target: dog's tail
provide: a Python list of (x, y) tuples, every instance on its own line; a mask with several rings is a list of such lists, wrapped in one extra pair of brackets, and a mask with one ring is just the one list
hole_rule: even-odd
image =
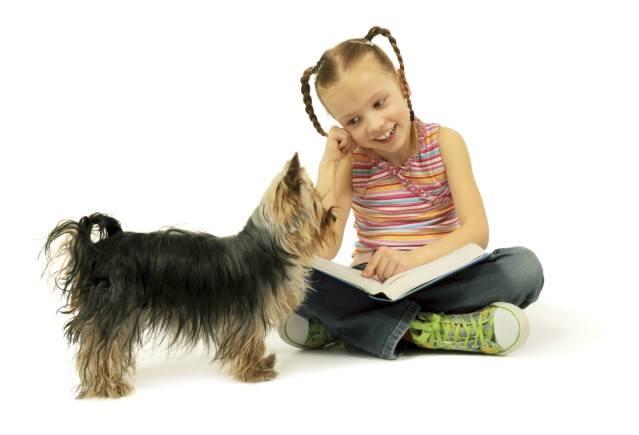
[[(55, 287), (61, 290), (67, 299), (67, 310), (62, 312), (66, 314), (73, 312), (77, 306), (77, 299), (84, 286), (90, 284), (83, 282), (82, 277), (83, 273), (91, 270), (97, 253), (97, 249), (91, 238), (93, 228), (97, 225), (100, 240), (123, 232), (119, 221), (105, 214), (95, 213), (89, 216), (82, 217), (79, 222), (68, 220), (61, 221), (49, 234), (43, 248), (46, 256), (47, 263), (43, 272), (50, 268), (52, 260), (63, 261), (58, 269), (53, 271)], [(52, 246), (55, 240), (65, 235), (63, 243), (52, 253)]]

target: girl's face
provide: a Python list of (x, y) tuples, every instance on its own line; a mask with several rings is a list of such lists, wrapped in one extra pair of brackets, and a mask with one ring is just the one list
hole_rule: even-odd
[[(337, 84), (327, 89), (320, 88), (321, 98), (329, 112), (351, 136), (359, 147), (372, 150), (388, 160), (406, 159), (411, 151), (411, 137), (412, 125), (410, 121), (410, 112), (406, 101), (411, 91), (402, 92), (399, 78), (383, 70), (372, 55), (368, 55), (351, 68)], [(394, 126), (395, 130), (389, 141), (381, 142), (375, 139), (389, 132)]]

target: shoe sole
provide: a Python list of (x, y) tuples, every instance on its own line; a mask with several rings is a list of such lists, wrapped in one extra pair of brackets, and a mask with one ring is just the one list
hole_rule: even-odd
[(292, 327), (292, 330), (297, 330), (298, 334), (304, 337), (308, 336), (309, 325), (309, 321), (303, 317), (295, 313), (292, 313), (282, 326), (278, 330), (281, 339), (288, 344), (294, 347), (305, 350), (310, 348), (298, 342), (293, 338), (289, 335), (288, 327)]
[[(490, 305), (501, 308), (511, 313), (518, 323), (519, 327), (518, 335), (514, 342), (510, 347), (499, 353), (496, 355), (506, 355), (511, 353), (519, 348), (527, 341), (529, 334), (529, 323), (527, 317), (521, 308), (513, 304), (505, 302), (497, 302)], [(495, 329), (496, 338), (499, 343), (498, 331)]]

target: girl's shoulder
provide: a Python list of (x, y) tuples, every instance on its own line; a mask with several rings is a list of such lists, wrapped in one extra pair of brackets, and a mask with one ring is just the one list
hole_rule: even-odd
[(458, 148), (462, 145), (466, 146), (465, 145), (461, 134), (452, 128), (439, 125), (437, 129), (437, 142), (441, 152), (445, 154), (447, 150)]
[(460, 135), (457, 131), (449, 127), (448, 127), (441, 125), (437, 125), (438, 127), (437, 129), (439, 134), (442, 135), (442, 134), (446, 136), (455, 135)]

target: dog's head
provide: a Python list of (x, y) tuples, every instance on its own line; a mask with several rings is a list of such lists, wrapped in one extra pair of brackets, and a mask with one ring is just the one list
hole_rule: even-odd
[(305, 169), (301, 166), (296, 152), (292, 159), (287, 162), (282, 170), (274, 179), (263, 197), (261, 205), (262, 216), (271, 226), (277, 239), (288, 252), (304, 259), (309, 260), (321, 246), (329, 241), (334, 242), (335, 238), (334, 224), (336, 220), (333, 207), (325, 208), (322, 203), (322, 199), (313, 184)]

